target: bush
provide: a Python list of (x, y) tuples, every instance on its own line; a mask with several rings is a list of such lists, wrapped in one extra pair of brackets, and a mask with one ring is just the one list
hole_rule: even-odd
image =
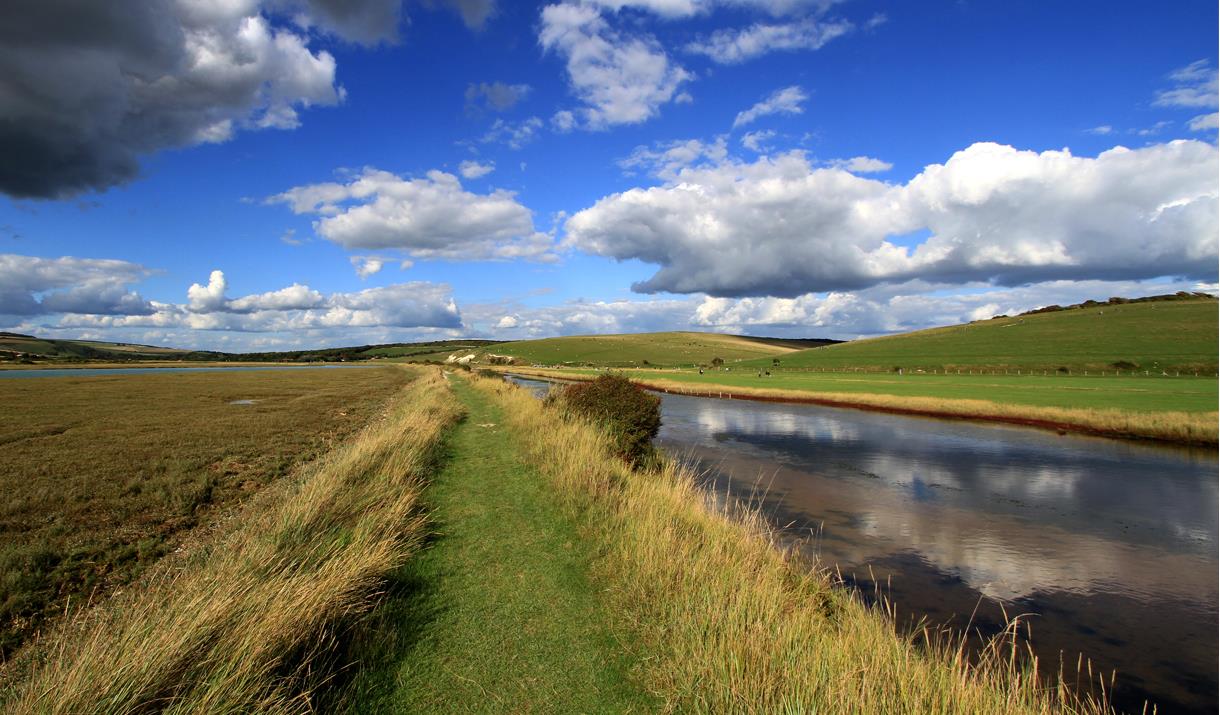
[(549, 401), (564, 410), (588, 419), (599, 425), (611, 435), (616, 450), (623, 459), (636, 466), (643, 464), (654, 455), (652, 440), (658, 433), (661, 423), (660, 408), (661, 400), (624, 376), (615, 374), (603, 374), (593, 381), (570, 385), (559, 391), (554, 391)]

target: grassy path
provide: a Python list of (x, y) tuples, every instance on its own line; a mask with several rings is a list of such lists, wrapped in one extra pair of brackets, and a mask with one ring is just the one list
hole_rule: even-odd
[(597, 595), (586, 578), (589, 554), (570, 520), (564, 517), (547, 480), (515, 456), (519, 450), (502, 423), (501, 411), (460, 378), (451, 383), (469, 413), (450, 438), (448, 461), (425, 494), (436, 538), (397, 576), (396, 594), (380, 611), (361, 652), (365, 669), (356, 678), (347, 698), (352, 710), (360, 712), (619, 713), (649, 711), (648, 702), (624, 677), (628, 665), (610, 634)]

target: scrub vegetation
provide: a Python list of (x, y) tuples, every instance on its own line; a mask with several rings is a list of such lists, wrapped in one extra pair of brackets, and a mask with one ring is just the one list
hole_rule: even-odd
[(408, 379), (405, 369), (388, 367), (368, 370), (312, 370), (0, 379), (0, 476), (0, 491), (5, 495), (0, 510), (0, 660), (5, 659), (43, 623), (47, 616), (127, 582), (181, 543), (193, 527), (213, 520), (295, 467), (327, 451), (379, 414), (383, 405)]
[(46, 638), (30, 674), (7, 688), (7, 709), (15, 713), (248, 712), (310, 712), (316, 689), (334, 677), (341, 664), (336, 654), (345, 634), (368, 608), (387, 577), (416, 550), (425, 531), (417, 504), (423, 481), (432, 469), (441, 437), (459, 413), (440, 376), (432, 372), (398, 394), (377, 420), (355, 437), (252, 502), (212, 543), (148, 576), (146, 582), (72, 621)]
[(640, 386), (621, 375), (604, 374), (591, 381), (569, 385), (548, 395), (548, 403), (568, 416), (582, 418), (596, 424), (609, 435), (615, 452), (629, 463), (638, 466), (652, 459), (655, 455), (652, 441), (657, 435), (661, 425), (660, 398), (648, 393)]

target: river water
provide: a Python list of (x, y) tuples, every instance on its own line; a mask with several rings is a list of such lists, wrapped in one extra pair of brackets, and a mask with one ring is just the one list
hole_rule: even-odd
[[(701, 471), (708, 488), (758, 502), (792, 537), (804, 536), (803, 548), (868, 596), (880, 590), (897, 608), (900, 620), (914, 618), (989, 635), (1000, 629), (1005, 616), (1021, 615), (1043, 667), (1075, 674), (1079, 654), (1091, 660), (1095, 672), (1118, 671), (1111, 697), (1124, 710), (1139, 712), (1145, 699), (1155, 702), (1160, 713), (1215, 713), (1217, 709), (1218, 488), (1216, 451), (1165, 447), (1107, 439), (1061, 435), (1034, 429), (893, 415), (849, 409), (663, 395), (660, 444)], [(546, 390), (546, 382), (516, 380), (536, 391)]]

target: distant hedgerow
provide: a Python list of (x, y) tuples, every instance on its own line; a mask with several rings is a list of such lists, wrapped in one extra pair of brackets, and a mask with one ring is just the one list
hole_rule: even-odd
[(658, 433), (661, 425), (660, 398), (647, 392), (639, 385), (621, 375), (603, 374), (593, 381), (573, 384), (551, 393), (548, 402), (562, 409), (590, 420), (607, 430), (613, 440), (615, 449), (622, 458), (634, 465), (641, 465), (654, 455), (652, 440)]

